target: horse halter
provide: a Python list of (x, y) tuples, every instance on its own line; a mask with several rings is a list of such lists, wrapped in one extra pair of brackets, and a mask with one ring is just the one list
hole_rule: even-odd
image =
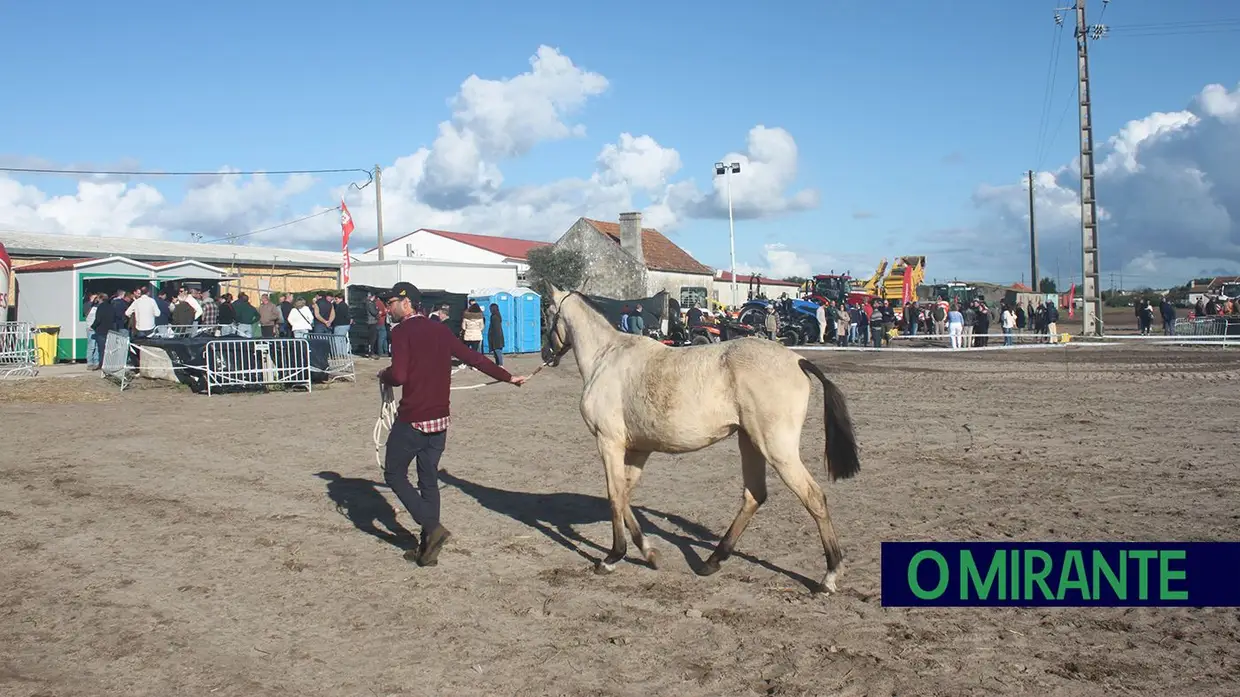
[[(578, 295), (582, 297), (583, 301), (589, 303), (585, 300), (585, 296), (578, 291), (574, 290), (570, 290), (562, 301), (556, 304), (556, 311), (548, 327), (547, 335), (548, 339), (548, 349), (550, 349), (551, 338), (554, 334), (559, 323), (562, 312), (563, 301), (574, 295)], [(553, 352), (548, 359), (547, 352), (544, 352), (544, 365), (557, 366), (562, 358), (573, 348), (571, 342), (568, 338), (567, 330), (565, 333), (565, 337), (559, 349)]]

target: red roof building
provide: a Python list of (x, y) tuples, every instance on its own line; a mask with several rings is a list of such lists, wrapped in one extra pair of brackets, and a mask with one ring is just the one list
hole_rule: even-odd
[[(459, 245), (485, 252), (500, 258), (485, 261), (498, 261), (502, 260), (525, 261), (531, 249), (550, 245), (549, 242), (422, 228), (384, 243), (385, 256), (417, 256), (448, 259), (458, 257), (451, 247)], [(368, 254), (376, 252), (378, 248), (374, 247), (363, 253)]]
[[(700, 263), (687, 252), (678, 246), (656, 229), (642, 227), (642, 250), (646, 267), (651, 270), (675, 273), (713, 275), (713, 269)], [(617, 244), (621, 244), (621, 229), (619, 223), (583, 218), (584, 222), (614, 240)]]

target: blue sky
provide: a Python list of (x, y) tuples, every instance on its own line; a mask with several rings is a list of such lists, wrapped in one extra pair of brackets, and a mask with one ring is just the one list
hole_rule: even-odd
[[(282, 169), (387, 166), (434, 142), (439, 124), (453, 114), (447, 102), (470, 74), (497, 81), (530, 70), (529, 58), (542, 43), (556, 48), (578, 67), (605, 76), (609, 87), (563, 119), (586, 128), (585, 136), (541, 141), (521, 156), (499, 161), (505, 187), (537, 187), (570, 177), (589, 178), (601, 148), (624, 132), (648, 136), (677, 152), (682, 166), (672, 180), (693, 179), (706, 192), (716, 159), (746, 147), (746, 135), (756, 124), (786, 129), (799, 149), (794, 190), (812, 188), (820, 195), (816, 209), (736, 222), (738, 262), (778, 271), (767, 246), (781, 244), (804, 259), (865, 270), (884, 256), (927, 254), (929, 275), (1010, 280), (1028, 265), (1013, 231), (1023, 224), (976, 202), (979, 186), (1018, 186), (1025, 170), (1038, 166), (1037, 152), (1057, 2), (1037, 0), (940, 3), (894, 0), (883, 3), (702, 3), (630, 2), (622, 7), (585, 3), (218, 2), (204, 5), (177, 3), (10, 3), (0, 10), (4, 25), (17, 28), (0, 47), (10, 107), (0, 111), (0, 155), (8, 160), (165, 170)], [(1110, 37), (1091, 43), (1096, 141), (1103, 143), (1131, 120), (1186, 109), (1204, 86), (1216, 82), (1233, 91), (1240, 80), (1240, 44), (1235, 33), (1174, 33), (1177, 29), (1122, 32), (1121, 26), (1240, 18), (1240, 10), (1225, 3), (1114, 0), (1101, 21), (1118, 27)], [(1042, 169), (1052, 171), (1072, 162), (1076, 147), (1074, 100), (1075, 55), (1068, 12), (1057, 64)], [(329, 175), (229, 221), (259, 227), (326, 207), (349, 175)], [(727, 266), (727, 219), (681, 216), (672, 237), (708, 265)], [(47, 217), (41, 231), (78, 231), (64, 216), (6, 213), (0, 198), (0, 229), (31, 229)], [(338, 225), (330, 215), (305, 224), (289, 243), (338, 245)], [(1042, 253), (1044, 266), (1062, 252), (1065, 277), (1080, 268), (1069, 225)], [(51, 196), (75, 193), (74, 179), (25, 175), (15, 178)], [(554, 238), (565, 226), (558, 222), (469, 231)], [(995, 248), (978, 257), (938, 240), (940, 231), (963, 231), (973, 243)], [(1128, 270), (1155, 279), (1196, 269), (1164, 263)], [(189, 182), (151, 178), (171, 208)], [(400, 219), (387, 221), (388, 235), (432, 223)], [(363, 211), (355, 210), (360, 237), (374, 229)], [(1134, 262), (1103, 251), (1103, 267)], [(1121, 206), (1099, 182), (1100, 204)], [(984, 230), (1000, 226), (1011, 229), (989, 242)], [(619, 210), (585, 210), (586, 214), (614, 219)], [(653, 196), (638, 192), (632, 204), (644, 208)], [(1091, 0), (1090, 21), (1098, 21), (1101, 0)], [(1229, 221), (1226, 239), (1236, 242), (1237, 224)], [(1075, 189), (1070, 171), (1055, 181)]]

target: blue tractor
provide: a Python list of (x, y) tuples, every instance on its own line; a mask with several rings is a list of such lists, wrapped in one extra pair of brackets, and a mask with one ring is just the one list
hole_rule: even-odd
[(742, 306), (739, 321), (744, 324), (759, 328), (763, 327), (766, 314), (770, 308), (774, 308), (778, 319), (779, 329), (778, 335), (781, 342), (789, 346), (793, 346), (817, 342), (820, 332), (817, 316), (819, 305), (815, 302), (791, 298), (783, 298), (775, 301), (756, 298), (748, 301)]

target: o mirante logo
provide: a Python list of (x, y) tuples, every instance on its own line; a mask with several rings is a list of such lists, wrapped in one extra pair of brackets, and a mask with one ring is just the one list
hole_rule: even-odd
[(888, 606), (1240, 606), (1240, 585), (1234, 581), (1240, 571), (1240, 543), (1011, 542), (883, 542), (881, 551), (882, 605)]

